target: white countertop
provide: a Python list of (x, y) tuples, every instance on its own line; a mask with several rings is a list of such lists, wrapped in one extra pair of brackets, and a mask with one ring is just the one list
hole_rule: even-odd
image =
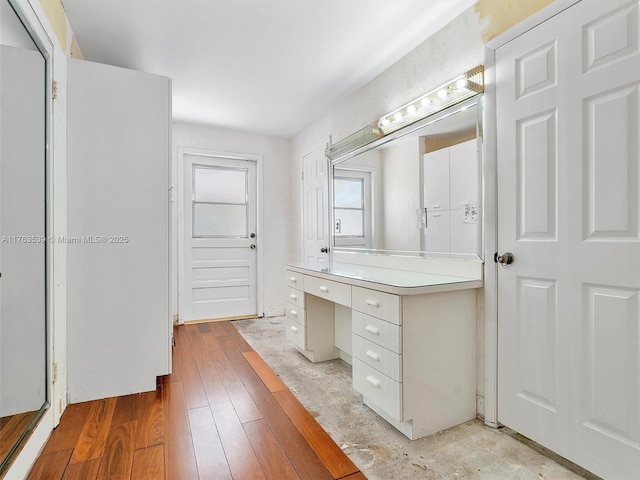
[(398, 270), (362, 265), (335, 262), (333, 263), (299, 263), (287, 264), (286, 268), (296, 272), (385, 292), (401, 295), (411, 295), (483, 287), (482, 279)]

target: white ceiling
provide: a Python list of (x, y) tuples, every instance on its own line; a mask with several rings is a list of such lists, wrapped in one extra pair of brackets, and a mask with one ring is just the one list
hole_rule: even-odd
[(62, 0), (85, 59), (168, 76), (173, 79), (173, 115), (175, 120), (235, 129), (269, 135), (291, 138), (326, 111), (332, 104), (365, 84), (473, 4), (475, 0), (74, 0)]

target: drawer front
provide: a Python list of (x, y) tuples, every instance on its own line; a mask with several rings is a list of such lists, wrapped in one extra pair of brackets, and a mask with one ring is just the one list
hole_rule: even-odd
[(352, 332), (395, 353), (402, 354), (402, 327), (354, 310), (352, 312)]
[(300, 273), (289, 270), (285, 270), (285, 285), (299, 290), (304, 290), (303, 285), (303, 281), (304, 275)]
[(304, 309), (305, 305), (304, 300), (304, 292), (287, 286), (286, 291), (286, 300), (287, 302), (300, 308), (300, 309)]
[(395, 381), (354, 357), (352, 367), (353, 385), (354, 389), (361, 393), (364, 397), (383, 409), (388, 414), (396, 420), (401, 421), (402, 417), (402, 384)]
[(346, 284), (311, 276), (306, 275), (304, 281), (304, 291), (318, 297), (324, 298), (335, 303), (350, 307), (351, 305), (351, 285)]
[(401, 319), (400, 296), (359, 287), (352, 287), (352, 307), (353, 309), (398, 325), (402, 324)]
[(352, 355), (361, 361), (397, 382), (402, 382), (402, 356), (383, 347), (359, 336), (360, 335), (352, 334)]
[(296, 322), (306, 327), (306, 319), (305, 310), (301, 308), (294, 304), (287, 303), (285, 307), (286, 316), (291, 320)]
[(306, 327), (300, 324), (295, 321), (289, 320), (286, 327), (286, 338), (294, 344), (297, 348), (302, 350), (306, 350)]

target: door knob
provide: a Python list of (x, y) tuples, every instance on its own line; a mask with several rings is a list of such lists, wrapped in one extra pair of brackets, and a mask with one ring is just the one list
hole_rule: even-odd
[(329, 252), (329, 248), (325, 247), (323, 247), (320, 249), (321, 253), (327, 253)]
[(255, 238), (256, 236), (256, 234), (255, 233), (251, 233), (250, 236), (250, 238)]
[(506, 267), (508, 265), (512, 264), (514, 261), (514, 255), (510, 252), (506, 252), (500, 255), (497, 252), (494, 259), (496, 263), (500, 263), (501, 265)]
[(251, 244), (250, 247), (252, 249), (256, 249), (256, 245), (255, 244)]

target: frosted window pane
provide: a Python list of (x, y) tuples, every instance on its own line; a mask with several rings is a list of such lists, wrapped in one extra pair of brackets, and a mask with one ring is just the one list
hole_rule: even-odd
[(206, 202), (227, 203), (244, 204), (246, 201), (246, 181), (247, 171), (216, 168), (194, 167), (194, 190), (196, 202)]
[(363, 182), (359, 179), (354, 180), (348, 179), (334, 179), (334, 200), (336, 208), (362, 208), (363, 190)]
[(243, 205), (198, 204), (194, 205), (193, 233), (194, 237), (207, 236), (247, 237), (247, 207)]
[(363, 210), (356, 209), (356, 210), (335, 209), (336, 223), (340, 222), (340, 232), (336, 232), (336, 236), (356, 236), (363, 237)]

